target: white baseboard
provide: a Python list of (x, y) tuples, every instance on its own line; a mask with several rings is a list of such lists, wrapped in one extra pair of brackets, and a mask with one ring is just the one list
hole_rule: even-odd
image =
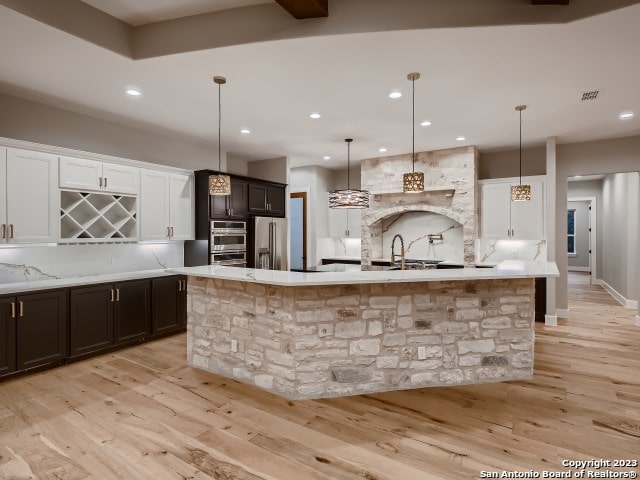
[(628, 300), (605, 281), (601, 279), (597, 280), (601, 286), (617, 301), (626, 308), (634, 309), (638, 309), (638, 300)]
[(568, 271), (585, 272), (590, 272), (590, 267), (571, 266), (569, 266), (568, 269)]
[(546, 315), (545, 313), (545, 325), (550, 326), (557, 326), (557, 318), (559, 318), (555, 315)]
[(564, 318), (570, 318), (570, 310), (568, 309), (564, 309), (556, 308), (556, 313), (557, 317)]

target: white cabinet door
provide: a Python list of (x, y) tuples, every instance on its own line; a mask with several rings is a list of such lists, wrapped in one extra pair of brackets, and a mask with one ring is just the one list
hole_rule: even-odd
[(9, 243), (42, 243), (55, 242), (57, 237), (56, 223), (57, 204), (56, 200), (58, 192), (56, 185), (56, 177), (57, 157), (51, 154), (15, 149), (8, 149), (6, 162), (7, 222), (9, 229)]
[(490, 238), (497, 239), (509, 237), (510, 228), (510, 184), (506, 183), (487, 183), (482, 185), (481, 192), (481, 206), (480, 210), (481, 224), (481, 236), (484, 238)]
[(329, 237), (336, 238), (340, 238), (344, 237), (355, 238), (361, 237), (361, 211), (358, 209), (332, 209), (328, 209), (329, 229)]
[(137, 168), (119, 164), (103, 163), (102, 166), (103, 188), (104, 191), (115, 193), (133, 194), (135, 195), (139, 194), (140, 188), (140, 170)]
[(516, 239), (535, 240), (545, 238), (545, 231), (544, 227), (545, 217), (544, 213), (545, 207), (543, 182), (539, 181), (528, 181), (527, 183), (531, 185), (531, 200), (511, 202), (511, 228), (513, 233), (512, 237)]
[(140, 198), (140, 239), (143, 241), (148, 241), (169, 240), (169, 217), (170, 213), (169, 204), (169, 174), (163, 172), (159, 172), (148, 170), (142, 170), (141, 175)]
[(66, 188), (86, 191), (87, 190), (101, 190), (102, 162), (80, 158), (68, 157), (60, 157), (59, 174), (59, 184), (61, 188)]
[(3, 229), (0, 233), (0, 243), (6, 243), (6, 238), (7, 226), (6, 222), (7, 216), (7, 202), (6, 179), (7, 149), (3, 148), (0, 148), (0, 229)]
[(193, 182), (190, 176), (177, 174), (170, 174), (169, 179), (170, 185), (169, 189), (170, 195), (169, 205), (170, 207), (169, 224), (171, 228), (171, 240), (192, 240), (194, 237), (193, 187)]

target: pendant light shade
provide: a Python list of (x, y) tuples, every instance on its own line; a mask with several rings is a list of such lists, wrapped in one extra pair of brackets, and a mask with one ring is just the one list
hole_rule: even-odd
[(412, 83), (412, 89), (413, 93), (412, 98), (412, 172), (403, 174), (403, 193), (418, 193), (424, 191), (424, 173), (420, 172), (415, 172), (415, 162), (416, 158), (415, 151), (415, 80), (420, 79), (420, 74), (416, 72), (408, 73), (407, 77)]
[(515, 107), (515, 110), (519, 112), (520, 122), (520, 129), (519, 152), (519, 176), (520, 180), (518, 185), (511, 186), (511, 201), (531, 201), (531, 185), (527, 184), (522, 185), (522, 111), (528, 107), (525, 105), (519, 105)]
[(353, 139), (345, 139), (348, 148), (347, 185), (347, 189), (337, 190), (329, 192), (329, 208), (342, 209), (363, 209), (369, 207), (369, 191), (364, 190), (350, 189), (350, 145)]
[(221, 175), (221, 85), (226, 84), (226, 78), (221, 76), (216, 76), (212, 79), (218, 86), (218, 161), (218, 171), (217, 175), (209, 175), (209, 195), (231, 195), (231, 184), (229, 175)]

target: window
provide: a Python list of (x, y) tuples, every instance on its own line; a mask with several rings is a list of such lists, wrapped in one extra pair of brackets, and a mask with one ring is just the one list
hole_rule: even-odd
[(576, 240), (575, 219), (576, 209), (567, 209), (567, 251), (569, 255), (576, 255)]

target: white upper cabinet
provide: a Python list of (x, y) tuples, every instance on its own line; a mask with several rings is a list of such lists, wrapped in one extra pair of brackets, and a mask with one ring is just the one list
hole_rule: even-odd
[(140, 172), (138, 168), (129, 166), (73, 157), (60, 157), (60, 187), (65, 188), (84, 191), (100, 191), (114, 193), (120, 193), (137, 195), (140, 190)]
[(140, 210), (140, 239), (144, 241), (175, 240), (189, 240), (194, 238), (193, 180), (191, 176), (150, 170), (142, 170), (141, 175)]
[(361, 237), (361, 210), (357, 209), (334, 209), (328, 208), (329, 233), (329, 237), (338, 238), (344, 237), (353, 238), (357, 238)]
[(10, 148), (0, 150), (0, 235), (2, 243), (48, 243), (57, 241), (57, 213), (58, 209), (57, 170), (57, 156), (39, 152)]
[(546, 202), (545, 198), (544, 181), (538, 177), (523, 178), (523, 183), (530, 184), (532, 191), (532, 197), (530, 201), (511, 201), (510, 186), (518, 184), (519, 179), (508, 179), (504, 181), (493, 181), (480, 182), (481, 194), (480, 222), (481, 228), (480, 233), (481, 237), (489, 239), (512, 239), (537, 240), (545, 238), (545, 208)]
[(170, 174), (169, 179), (169, 203), (170, 215), (169, 213), (170, 225), (172, 227), (171, 236), (171, 240), (189, 240), (194, 238), (194, 212), (193, 205), (194, 199), (192, 178), (186, 175)]

